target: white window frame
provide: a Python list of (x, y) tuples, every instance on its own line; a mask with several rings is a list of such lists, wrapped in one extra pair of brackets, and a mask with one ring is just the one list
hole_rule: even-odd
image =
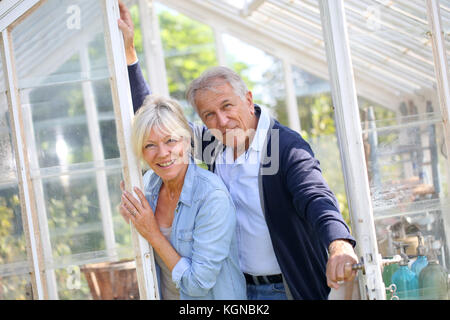
[[(22, 114), (15, 71), (11, 37), (8, 29), (27, 16), (34, 6), (40, 6), (46, 0), (3, 0), (0, 4), (0, 31), (2, 35), (1, 49), (3, 50), (3, 64), (8, 94), (8, 105), (12, 119), (13, 142), (15, 146), (16, 159), (20, 193), (20, 197), (24, 219), (24, 230), (27, 241), (27, 250), (32, 270), (32, 280), (33, 298), (38, 300), (57, 298), (56, 283), (49, 283), (44, 264), (44, 247), (40, 239), (47, 235), (41, 235), (35, 201), (39, 197), (43, 197), (42, 193), (36, 191), (31, 182), (30, 165), (25, 144), (26, 139), (23, 124), (24, 115)], [(131, 186), (136, 186), (142, 189), (142, 178), (140, 166), (132, 151), (130, 142), (133, 112), (131, 95), (122, 36), (117, 24), (119, 16), (118, 2), (114, 0), (99, 0), (102, 4), (105, 29), (106, 49), (111, 77), (110, 81), (112, 93), (120, 153), (123, 164), (123, 174), (127, 190), (132, 190)], [(132, 239), (136, 262), (136, 268), (141, 299), (159, 299), (159, 295), (153, 251), (146, 240), (139, 235), (135, 228), (131, 224)], [(103, 221), (105, 233), (109, 234), (108, 239), (109, 247), (114, 238), (111, 234), (112, 222), (109, 218)], [(97, 182), (105, 182), (105, 177), (97, 176)], [(98, 128), (91, 124), (90, 129), (94, 133)], [(90, 88), (83, 88), (89, 96)], [(54, 292), (49, 296), (49, 291)]]
[(342, 0), (319, 0), (324, 37), (330, 77), (330, 83), (335, 111), (336, 130), (339, 140), (339, 147), (349, 208), (351, 215), (353, 233), (358, 244), (357, 249), (359, 256), (363, 258), (365, 271), (364, 276), (360, 277), (360, 288), (364, 288), (361, 293), (362, 297), (379, 300), (386, 300), (386, 294), (381, 272), (381, 257), (378, 251), (373, 214), (373, 210), (363, 146), (361, 125), (350, 50), (346, 25), (344, 4)]

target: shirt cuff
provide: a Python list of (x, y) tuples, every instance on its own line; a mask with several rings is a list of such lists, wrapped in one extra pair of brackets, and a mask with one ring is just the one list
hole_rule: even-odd
[(183, 257), (181, 257), (181, 258), (177, 263), (173, 269), (172, 272), (172, 280), (176, 285), (177, 288), (179, 288), (179, 283), (185, 271), (189, 268), (191, 264), (190, 259)]
[(139, 59), (136, 60), (136, 61), (128, 65), (128, 66), (132, 66), (136, 65), (139, 61)]

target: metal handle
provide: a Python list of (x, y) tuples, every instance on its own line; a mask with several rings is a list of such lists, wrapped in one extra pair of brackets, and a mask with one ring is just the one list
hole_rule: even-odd
[[(392, 264), (398, 263), (402, 261), (402, 257), (400, 255), (396, 255), (389, 259), (382, 259), (381, 264), (383, 265), (381, 266), (386, 266)], [(361, 262), (356, 264), (353, 264), (352, 266), (352, 270), (362, 270), (363, 274), (365, 273), (364, 261), (361, 257)]]

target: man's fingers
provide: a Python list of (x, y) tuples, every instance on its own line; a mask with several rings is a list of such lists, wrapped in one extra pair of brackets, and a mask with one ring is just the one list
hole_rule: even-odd
[(339, 288), (339, 284), (338, 283), (327, 278), (327, 283), (328, 287), (335, 289), (338, 289)]
[(120, 18), (129, 28), (134, 29), (134, 26), (132, 20), (131, 14), (126, 6), (119, 0), (119, 6)]
[(128, 32), (129, 31), (129, 27), (128, 26), (122, 19), (118, 19), (118, 25), (120, 30), (124, 33)]
[(344, 265), (344, 280), (347, 281), (351, 281), (355, 278), (356, 274), (356, 270), (353, 270), (352, 267), (352, 263), (348, 262), (347, 261)]

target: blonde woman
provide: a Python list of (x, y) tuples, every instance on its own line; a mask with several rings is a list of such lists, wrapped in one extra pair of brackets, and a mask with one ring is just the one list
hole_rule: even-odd
[(179, 104), (172, 99), (153, 96), (148, 96), (135, 116), (132, 129), (132, 141), (134, 153), (150, 167), (144, 176), (144, 192), (135, 186), (134, 190), (139, 199), (123, 189), (120, 211), (126, 221), (131, 220), (138, 231), (153, 246), (157, 267), (161, 299), (246, 299), (245, 279), (239, 267), (235, 232), (236, 218), (234, 205), (225, 186), (218, 176), (197, 166), (190, 156), (192, 132)]

